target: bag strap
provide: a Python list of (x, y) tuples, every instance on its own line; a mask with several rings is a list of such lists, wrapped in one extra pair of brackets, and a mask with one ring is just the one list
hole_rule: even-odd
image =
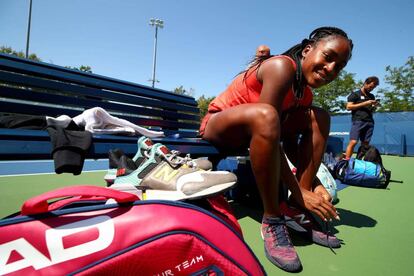
[(48, 203), (48, 200), (65, 197), (71, 197), (75, 196), (88, 197), (92, 199), (95, 197), (110, 199), (111, 198), (115, 200), (119, 203), (125, 203), (134, 201), (139, 200), (139, 197), (133, 194), (115, 190), (103, 187), (95, 186), (82, 185), (80, 186), (73, 186), (56, 189), (34, 197), (24, 202), (21, 208), (21, 215), (33, 215), (52, 211), (57, 209), (57, 205), (54, 207)]

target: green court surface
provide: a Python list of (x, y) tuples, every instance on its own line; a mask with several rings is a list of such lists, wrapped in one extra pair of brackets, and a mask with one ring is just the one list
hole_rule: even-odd
[[(335, 223), (335, 231), (338, 237), (344, 240), (344, 245), (333, 253), (327, 248), (312, 244), (300, 237), (294, 236), (293, 240), (303, 265), (303, 270), (297, 274), (318, 276), (329, 275), (342, 275), (346, 276), (369, 275), (414, 275), (414, 270), (410, 264), (414, 255), (414, 223), (413, 219), (414, 203), (414, 182), (411, 177), (414, 173), (414, 157), (383, 156), (385, 168), (392, 170), (392, 179), (405, 181), (403, 184), (392, 182), (387, 190), (349, 187), (339, 192), (339, 202), (336, 206), (340, 213), (341, 221)], [(0, 177), (0, 218), (17, 211), (24, 200), (40, 193), (62, 186), (83, 184), (104, 185), (103, 178), (104, 172), (87, 172), (80, 176), (64, 175), (41, 175)], [(268, 275), (286, 275), (290, 274), (279, 269), (269, 262), (264, 255), (263, 246), (259, 231), (261, 211), (237, 204), (233, 204), (247, 242), (263, 265)]]

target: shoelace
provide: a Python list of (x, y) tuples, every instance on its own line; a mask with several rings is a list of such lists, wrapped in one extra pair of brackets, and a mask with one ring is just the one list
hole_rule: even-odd
[(331, 225), (329, 221), (327, 220), (326, 219), (325, 224), (326, 240), (329, 248), (336, 256), (336, 253), (332, 247), (329, 241), (329, 237), (331, 234)]
[(190, 167), (196, 167), (197, 165), (194, 161), (190, 156), (190, 154), (188, 154), (184, 157), (178, 156), (182, 153), (179, 151), (175, 150), (171, 150), (170, 153), (160, 155), (174, 168), (176, 168), (180, 166), (185, 164), (189, 166)]
[[(171, 150), (170, 153), (160, 155), (174, 168), (176, 168), (180, 166), (185, 164), (189, 166), (190, 167), (197, 167), (197, 165), (195, 161), (189, 156), (191, 155), (187, 153), (185, 157), (178, 156), (182, 153), (181, 152), (176, 150)], [(150, 151), (144, 151), (143, 153), (146, 158), (150, 158)]]
[[(336, 253), (332, 247), (330, 241), (329, 243), (329, 238), (332, 234), (333, 233), (332, 228), (333, 228), (332, 225), (329, 220), (326, 220), (325, 223), (325, 227), (320, 227), (325, 229), (321, 229), (324, 234), (326, 234), (326, 241), (329, 248), (336, 256)], [(341, 242), (343, 241), (337, 238), (335, 239), (337, 239)]]
[[(332, 224), (328, 221), (325, 222), (326, 237), (328, 246), (332, 252), (336, 255), (336, 253), (329, 242), (329, 236), (331, 236), (332, 232), (331, 230), (333, 229)], [(340, 239), (336, 237), (341, 244), (344, 241)]]
[[(267, 228), (267, 232), (274, 232), (275, 234), (278, 245), (285, 246), (293, 245), (292, 244), (289, 237), (289, 235), (287, 229), (287, 227), (278, 227), (285, 225), (285, 224), (281, 222), (279, 223), (271, 223)], [(289, 221), (293, 219), (289, 219), (285, 221)]]

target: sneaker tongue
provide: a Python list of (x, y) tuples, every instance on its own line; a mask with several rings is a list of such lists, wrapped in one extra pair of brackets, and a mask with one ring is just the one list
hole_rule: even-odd
[(133, 160), (124, 155), (123, 156), (122, 155), (118, 164), (117, 173), (116, 175), (119, 176), (127, 175), (131, 173), (133, 171), (137, 169), (137, 166)]
[(285, 220), (284, 216), (281, 216), (277, 217), (267, 217), (263, 218), (263, 222), (270, 224), (285, 224)]
[(109, 150), (108, 154), (109, 160), (109, 168), (117, 168), (120, 161), (121, 156), (126, 154), (120, 149), (116, 148), (114, 149)]

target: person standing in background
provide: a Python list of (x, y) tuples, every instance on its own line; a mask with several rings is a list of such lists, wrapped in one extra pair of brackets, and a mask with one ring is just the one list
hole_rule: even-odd
[(348, 96), (347, 101), (346, 109), (352, 111), (352, 125), (350, 133), (350, 139), (346, 150), (345, 157), (346, 159), (350, 159), (357, 144), (359, 139), (361, 142), (361, 146), (368, 146), (370, 142), (374, 129), (374, 124), (373, 113), (379, 104), (379, 100), (376, 100), (374, 95), (371, 93), (379, 84), (379, 79), (375, 76), (371, 76), (366, 79), (362, 87), (358, 90), (353, 92)]
[(259, 57), (269, 57), (270, 55), (270, 48), (266, 45), (262, 45), (258, 46), (256, 50), (256, 55), (254, 56)]
[(270, 57), (271, 56), (270, 49), (267, 45), (260, 45), (256, 48), (256, 52), (254, 57), (248, 64), (246, 68), (246, 70), (253, 66), (258, 65), (264, 60)]

